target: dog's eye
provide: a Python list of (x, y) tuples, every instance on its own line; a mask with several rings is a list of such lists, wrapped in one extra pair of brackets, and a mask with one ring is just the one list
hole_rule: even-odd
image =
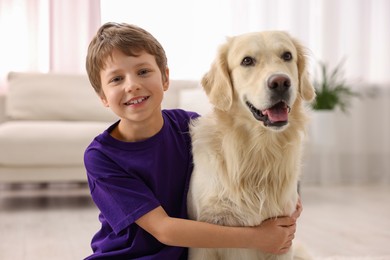
[(292, 60), (293, 56), (292, 56), (291, 52), (287, 51), (283, 53), (281, 57), (284, 61), (288, 61)]
[(292, 56), (291, 52), (287, 51), (283, 53), (281, 58), (286, 61), (288, 61), (292, 60), (293, 57)]
[(244, 58), (241, 63), (242, 66), (254, 66), (255, 64), (255, 59), (251, 57), (248, 57), (248, 56)]

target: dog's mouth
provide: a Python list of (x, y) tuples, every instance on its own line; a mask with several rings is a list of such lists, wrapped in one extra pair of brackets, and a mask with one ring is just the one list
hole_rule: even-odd
[(285, 101), (281, 100), (270, 107), (266, 109), (262, 110), (257, 109), (253, 104), (246, 100), (246, 104), (252, 113), (256, 120), (261, 121), (263, 122), (265, 126), (276, 127), (280, 127), (286, 125), (288, 122), (288, 113), (289, 113), (291, 109), (287, 103)]

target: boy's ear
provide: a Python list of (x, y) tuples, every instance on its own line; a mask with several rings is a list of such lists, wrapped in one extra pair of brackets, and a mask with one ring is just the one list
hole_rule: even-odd
[(109, 107), (109, 104), (104, 94), (105, 93), (101, 93), (100, 95), (99, 93), (99, 96), (101, 100), (101, 101), (105, 107)]
[(164, 91), (168, 90), (170, 81), (169, 80), (169, 70), (168, 66), (165, 70), (165, 81), (163, 76), (164, 83), (163, 81), (163, 89)]

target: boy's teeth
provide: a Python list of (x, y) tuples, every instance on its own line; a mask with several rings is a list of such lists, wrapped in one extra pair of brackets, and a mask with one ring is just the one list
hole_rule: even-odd
[(134, 100), (124, 103), (127, 105), (137, 104), (140, 103), (146, 99), (147, 98), (141, 98)]

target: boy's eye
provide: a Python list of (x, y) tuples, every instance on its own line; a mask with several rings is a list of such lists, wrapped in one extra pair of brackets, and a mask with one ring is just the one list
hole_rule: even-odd
[(110, 82), (115, 83), (116, 83), (122, 80), (123, 78), (119, 76), (112, 78)]
[(139, 69), (138, 75), (142, 75), (141, 76), (145, 75), (150, 71), (147, 69), (141, 69), (140, 71)]

